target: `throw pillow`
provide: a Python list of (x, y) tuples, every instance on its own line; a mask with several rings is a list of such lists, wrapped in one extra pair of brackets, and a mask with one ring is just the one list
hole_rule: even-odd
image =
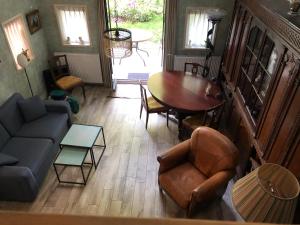
[(26, 122), (29, 122), (37, 119), (47, 114), (46, 108), (44, 102), (37, 96), (33, 96), (33, 97), (23, 100), (19, 100), (18, 103), (24, 118)]
[(0, 153), (0, 166), (9, 165), (10, 165), (14, 164), (18, 162), (18, 159), (12, 156), (2, 153)]

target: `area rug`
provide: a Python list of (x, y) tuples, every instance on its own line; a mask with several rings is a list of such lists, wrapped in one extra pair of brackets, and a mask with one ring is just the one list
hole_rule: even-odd
[(149, 73), (128, 73), (128, 79), (131, 80), (148, 80), (149, 76)]

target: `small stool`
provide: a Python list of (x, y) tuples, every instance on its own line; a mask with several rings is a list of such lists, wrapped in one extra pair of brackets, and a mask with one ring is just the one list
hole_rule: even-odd
[(65, 91), (61, 90), (54, 90), (50, 92), (50, 95), (51, 99), (56, 100), (65, 100), (67, 96), (67, 93)]

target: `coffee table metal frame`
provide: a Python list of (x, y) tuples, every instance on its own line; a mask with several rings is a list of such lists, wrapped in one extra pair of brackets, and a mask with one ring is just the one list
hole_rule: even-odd
[[(56, 158), (53, 164), (56, 175), (58, 179), (59, 183), (63, 183), (76, 184), (86, 185), (88, 179), (93, 166), (94, 165), (96, 170), (97, 168), (106, 148), (106, 145), (103, 126), (92, 125), (80, 124), (72, 124), (71, 128), (69, 130), (65, 136), (66, 137), (71, 129), (73, 125), (98, 127), (99, 128), (100, 128), (95, 137), (92, 145), (88, 146), (84, 146), (76, 145), (69, 143), (61, 143), (63, 142), (65, 138), (64, 138), (59, 146), (60, 146), (60, 150), (56, 157)], [(60, 179), (60, 175), (57, 170), (56, 166), (63, 166), (80, 167), (82, 176), (83, 178), (83, 182), (64, 181)], [(85, 154), (80, 165), (75, 165), (71, 163), (58, 163), (56, 162), (60, 155), (64, 150), (64, 148), (68, 148), (70, 152), (70, 149), (76, 149), (76, 151), (85, 151)], [(101, 147), (102, 151), (96, 163), (93, 147), (97, 146), (95, 147)], [(96, 145), (95, 143), (98, 138), (100, 133), (102, 133), (102, 137), (103, 145)], [(86, 165), (91, 165), (89, 170), (87, 176), (84, 175), (83, 167)], [(91, 158), (91, 163), (85, 162), (86, 157), (88, 153), (89, 152), (90, 152)]]

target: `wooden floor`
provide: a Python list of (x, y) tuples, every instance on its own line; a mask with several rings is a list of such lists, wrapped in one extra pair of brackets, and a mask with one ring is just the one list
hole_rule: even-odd
[[(160, 115), (150, 114), (149, 119), (148, 130), (145, 129), (145, 113), (140, 121), (139, 114), (140, 101), (139, 96), (139, 87), (135, 85), (123, 85), (117, 87), (117, 93), (113, 94), (107, 89), (99, 87), (87, 87), (87, 100), (83, 101), (80, 90), (76, 90), (74, 94), (81, 100), (81, 112), (74, 117), (74, 122), (90, 124), (103, 125), (107, 144), (107, 148), (97, 170), (93, 169), (88, 182), (86, 186), (67, 185), (59, 184), (52, 167), (36, 200), (32, 203), (0, 202), (0, 210), (8, 210), (39, 213), (75, 214), (92, 215), (147, 217), (184, 217), (184, 213), (170, 198), (160, 194), (157, 183), (158, 164), (156, 159), (157, 155), (163, 152), (178, 142), (177, 135), (177, 125), (171, 121), (168, 129), (166, 125), (166, 118)], [(240, 219), (232, 209), (230, 191), (232, 185), (231, 182), (222, 200), (216, 200), (199, 211), (193, 218), (229, 220), (235, 220)], [(77, 168), (66, 171), (68, 176), (73, 178), (79, 175)]]

